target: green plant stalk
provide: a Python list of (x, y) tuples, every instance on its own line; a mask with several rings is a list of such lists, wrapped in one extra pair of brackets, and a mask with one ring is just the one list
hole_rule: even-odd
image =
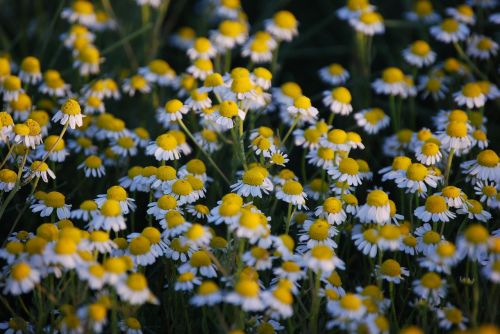
[(453, 148), (451, 148), (449, 154), (445, 171), (444, 179), (444, 187), (448, 186), (449, 179), (452, 162), (455, 151), (455, 149)]
[(310, 324), (309, 325), (310, 333), (315, 334), (319, 333), (318, 332), (318, 316), (320, 303), (320, 299), (318, 295), (319, 289), (320, 287), (321, 269), (316, 275), (313, 289), (311, 291), (312, 295), (311, 312)]
[(227, 184), (229, 185), (231, 184), (229, 180), (228, 179), (217, 165), (208, 152), (205, 151), (197, 142), (192, 134), (186, 126), (182, 120), (178, 120), (178, 122), (181, 127), (198, 148), (199, 148), (209, 161), (216, 170)]

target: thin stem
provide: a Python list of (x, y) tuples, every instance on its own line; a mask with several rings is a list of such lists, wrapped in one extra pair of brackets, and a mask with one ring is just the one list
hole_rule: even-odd
[(471, 68), (482, 80), (488, 80), (487, 76), (482, 73), (467, 55), (462, 48), (458, 42), (454, 42), (453, 44), (456, 50), (459, 55)]
[(192, 134), (186, 126), (182, 120), (178, 120), (178, 122), (181, 127), (198, 148), (199, 148), (209, 161), (216, 170), (227, 184), (230, 185), (230, 181), (228, 179), (222, 171), (217, 165), (208, 152), (205, 151), (197, 142)]
[(316, 334), (318, 331), (318, 316), (320, 303), (320, 299), (318, 295), (320, 286), (321, 271), (320, 271), (316, 274), (314, 286), (312, 290), (312, 296), (311, 313), (310, 326), (309, 324), (310, 331), (312, 334)]
[(444, 178), (445, 178), (444, 185), (445, 187), (448, 185), (450, 173), (451, 168), (452, 164), (453, 157), (455, 152), (455, 148), (451, 148), (449, 154), (446, 167), (445, 174)]
[(292, 124), (282, 141), (282, 145), (284, 145), (286, 141), (291, 134), (297, 123), (299, 119), (299, 118), (298, 114), (294, 119)]

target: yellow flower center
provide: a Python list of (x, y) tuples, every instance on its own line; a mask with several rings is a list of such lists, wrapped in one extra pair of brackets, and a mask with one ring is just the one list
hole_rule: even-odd
[(407, 129), (401, 129), (397, 134), (398, 141), (402, 143), (408, 143), (411, 141), (413, 134), (413, 133), (411, 130)]
[(103, 216), (110, 217), (116, 217), (120, 215), (121, 213), (121, 209), (120, 205), (118, 201), (111, 199), (107, 199), (103, 204), (100, 210), (100, 211)]
[(491, 168), (495, 167), (499, 164), (500, 160), (500, 159), (496, 152), (492, 150), (488, 149), (480, 152), (477, 157), (477, 163), (482, 166)]
[(56, 243), (54, 247), (54, 251), (59, 255), (70, 255), (76, 253), (77, 249), (77, 245), (73, 239), (66, 237), (62, 238), (60, 238)]
[(382, 16), (378, 13), (377, 12), (365, 11), (359, 17), (359, 21), (366, 25), (371, 25), (379, 23), (381, 23), (383, 20)]
[(173, 150), (177, 147), (178, 143), (174, 135), (167, 133), (161, 135), (157, 137), (156, 142), (157, 145), (164, 150), (169, 151)]
[(255, 40), (251, 43), (250, 48), (251, 51), (257, 53), (264, 53), (269, 51), (269, 47), (267, 41), (262, 39), (253, 39)]
[(474, 12), (472, 8), (470, 6), (466, 5), (460, 5), (457, 7), (457, 11), (461, 14), (465, 16), (470, 17), (474, 16)]
[(280, 11), (274, 15), (273, 19), (275, 24), (279, 27), (285, 29), (294, 29), (297, 25), (297, 21), (295, 17), (291, 12), (287, 11)]
[(225, 20), (219, 25), (219, 30), (222, 35), (232, 38), (235, 38), (244, 32), (244, 28), (242, 24), (239, 22), (235, 21)]
[(156, 60), (152, 60), (148, 65), (148, 67), (153, 73), (161, 75), (168, 73), (170, 69), (170, 67), (166, 61), (159, 59), (154, 59)]
[(456, 249), (455, 245), (450, 242), (446, 241), (444, 241), (440, 243), (439, 244), (436, 248), (436, 253), (441, 257), (450, 257), (455, 254)]
[(189, 182), (185, 180), (178, 180), (172, 185), (172, 189), (173, 193), (182, 196), (186, 196), (192, 193), (193, 192), (193, 188), (190, 182)]
[(180, 100), (176, 99), (171, 99), (173, 100), (170, 100), (166, 103), (164, 108), (167, 113), (175, 113), (179, 111), (183, 106), (183, 104)]
[(382, 120), (385, 116), (385, 114), (382, 109), (378, 108), (373, 108), (371, 109), (365, 113), (364, 117), (367, 122), (373, 125), (375, 125)]
[(156, 228), (152, 227), (147, 227), (142, 231), (141, 235), (147, 238), (152, 244), (156, 244), (159, 243), (161, 239), (161, 235), (160, 231)]
[(126, 264), (125, 260), (123, 258), (113, 257), (105, 260), (103, 264), (104, 267), (107, 272), (115, 274), (120, 274), (125, 272), (127, 267)]
[(143, 255), (149, 252), (151, 248), (151, 243), (149, 239), (143, 236), (138, 236), (131, 241), (129, 245), (129, 250), (132, 255)]
[[(253, 70), (253, 74), (258, 78), (259, 78), (271, 81), (270, 80), (272, 79), (272, 73), (267, 69), (263, 67), (258, 67)], [(265, 40), (262, 38), (260, 38), (260, 40)]]
[(459, 22), (453, 19), (449, 18), (447, 19), (445, 19), (441, 24), (441, 29), (445, 32), (450, 33), (454, 33), (458, 31), (459, 27)]
[(62, 105), (61, 110), (61, 112), (68, 115), (77, 115), (81, 114), (81, 108), (79, 103), (74, 99), (69, 99)]
[(454, 121), (449, 123), (446, 130), (447, 134), (451, 137), (455, 137), (462, 138), (467, 136), (467, 127), (466, 123)]
[(323, 219), (317, 219), (310, 227), (308, 232), (311, 239), (322, 241), (327, 239), (329, 235), (329, 227), (330, 227), (327, 221)]
[(205, 53), (210, 50), (212, 46), (210, 40), (204, 37), (199, 37), (201, 38), (197, 38), (194, 43), (193, 46), (196, 51), (200, 53)]
[(418, 163), (413, 163), (408, 167), (407, 171), (407, 175), (408, 179), (416, 181), (423, 181), (426, 177), (428, 175), (428, 171), (426, 167), (422, 164)]
[(235, 290), (238, 294), (247, 298), (254, 298), (258, 296), (260, 292), (260, 289), (258, 283), (253, 280), (249, 279), (242, 279), (237, 284), (236, 283)]
[(235, 101), (223, 101), (219, 106), (219, 112), (223, 117), (230, 118), (234, 117), (238, 115), (238, 107)]
[(338, 199), (334, 197), (330, 197), (326, 199), (323, 204), (323, 209), (328, 213), (339, 213), (342, 209), (342, 202)]
[(158, 199), (157, 204), (158, 207), (163, 210), (171, 210), (175, 209), (177, 205), (177, 201), (173, 196), (169, 195), (163, 195)]
[(90, 233), (89, 238), (91, 241), (96, 242), (105, 242), (109, 240), (109, 233), (108, 233), (104, 231), (94, 231)]
[(289, 289), (287, 289), (283, 287), (278, 287), (273, 291), (273, 295), (277, 300), (286, 305), (291, 305), (293, 302), (293, 296)]
[(100, 59), (100, 55), (98, 49), (92, 46), (87, 46), (85, 47), (79, 51), (78, 59), (79, 58), (82, 62), (92, 64), (98, 64)]
[(302, 95), (302, 96), (297, 97), (294, 101), (294, 106), (299, 109), (307, 109), (311, 108), (311, 100), (307, 97)]
[(294, 99), (302, 95), (302, 90), (299, 85), (293, 82), (287, 82), (281, 86), (281, 91), (282, 89), (283, 94), (289, 97)]
[(142, 328), (140, 323), (136, 318), (130, 317), (128, 318), (127, 318), (125, 322), (126, 322), (126, 326), (131, 329), (139, 330)]
[(256, 168), (253, 168), (248, 170), (243, 174), (243, 178), (242, 179), (245, 184), (253, 186), (259, 186), (263, 184), (265, 177), (266, 176), (262, 174), (261, 170)]
[(131, 273), (127, 279), (127, 285), (131, 290), (138, 291), (142, 291), (146, 289), (147, 287), (147, 281), (144, 275), (140, 273)]
[(14, 280), (19, 281), (21, 281), (29, 277), (29, 276), (31, 272), (31, 268), (28, 264), (24, 262), (20, 262), (12, 266), (11, 271), (11, 276)]
[(343, 104), (350, 104), (352, 100), (352, 96), (350, 92), (347, 88), (343, 87), (339, 87), (332, 90), (331, 95), (333, 99)]
[(361, 298), (360, 298), (354, 294), (350, 293), (348, 293), (343, 297), (341, 298), (340, 303), (341, 307), (344, 309), (351, 311), (356, 311), (360, 309), (363, 305)]
[(194, 66), (201, 70), (205, 72), (211, 71), (213, 70), (213, 66), (212, 62), (208, 59), (203, 59), (201, 58), (194, 61)]
[(392, 169), (395, 170), (407, 170), (412, 163), (410, 158), (405, 156), (397, 156), (399, 157), (395, 157), (392, 164)]
[(440, 287), (441, 285), (441, 277), (437, 274), (433, 272), (429, 272), (429, 273), (424, 274), (421, 279), (421, 283), (425, 288), (432, 289), (436, 289)]
[(257, 229), (260, 225), (261, 223), (259, 214), (246, 210), (245, 210), (241, 216), (239, 222), (240, 225), (246, 228), (252, 229), (253, 230)]
[(104, 277), (105, 273), (105, 271), (104, 267), (98, 264), (94, 264), (94, 265), (89, 266), (88, 270), (91, 275), (95, 277), (101, 278)]
[(389, 201), (389, 197), (388, 196), (384, 191), (380, 190), (373, 190), (368, 194), (367, 199), (367, 204), (371, 206), (380, 207), (385, 206), (387, 205)]
[(401, 231), (399, 227), (394, 225), (388, 225), (386, 224), (380, 228), (380, 236), (385, 239), (388, 240), (397, 240), (399, 239), (401, 235)]
[(342, 159), (339, 165), (339, 171), (343, 174), (353, 175), (357, 175), (359, 171), (359, 165), (356, 160), (355, 160), (351, 158), (346, 158)]
[(311, 251), (311, 256), (319, 260), (327, 260), (331, 259), (334, 255), (334, 253), (332, 249), (327, 246), (323, 245), (316, 245)]
[(402, 71), (398, 68), (394, 67), (389, 67), (383, 71), (382, 78), (384, 82), (391, 84), (398, 83), (404, 81), (404, 75)]
[(425, 244), (432, 245), (436, 244), (441, 240), (440, 236), (441, 235), (434, 231), (426, 231), (423, 236), (423, 240)]
[(65, 204), (65, 196), (62, 194), (58, 192), (51, 192), (47, 193), (44, 199), (44, 204), (49, 207), (55, 208), (59, 208), (64, 206)]
[(389, 260), (384, 261), (381, 266), (380, 268), (382, 274), (387, 276), (394, 277), (400, 276), (401, 272), (401, 268), (399, 263), (396, 261), (392, 259), (387, 259)]
[(193, 224), (188, 230), (186, 233), (186, 237), (191, 240), (196, 240), (202, 237), (205, 233), (205, 231), (202, 225), (198, 224)]
[(422, 57), (426, 56), (431, 50), (429, 45), (427, 42), (420, 40), (418, 40), (413, 43), (411, 47), (411, 51), (412, 53)]
[(8, 91), (17, 91), (21, 89), (21, 81), (19, 77), (11, 75), (9, 75), (4, 79), (3, 84), (4, 89)]
[(434, 214), (441, 213), (442, 213), (448, 210), (448, 206), (444, 197), (439, 195), (431, 195), (426, 199), (425, 206), (426, 211), (427, 211)]
[(462, 93), (465, 97), (469, 98), (473, 98), (478, 97), (482, 94), (480, 86), (476, 83), (468, 83), (464, 85), (462, 89)]
[(331, 75), (336, 76), (342, 75), (345, 71), (345, 70), (342, 65), (334, 63), (328, 66), (328, 71)]
[(458, 324), (462, 321), (463, 317), (462, 313), (459, 309), (455, 308), (447, 308), (443, 311), (445, 312), (446, 319), (453, 324)]
[(84, 162), (86, 166), (87, 167), (91, 169), (96, 169), (101, 167), (102, 165), (102, 161), (98, 156), (92, 155), (88, 157), (87, 157)]
[(283, 186), (283, 192), (289, 195), (299, 195), (303, 192), (303, 188), (301, 184), (299, 182), (291, 180), (288, 180)]
[(491, 39), (487, 38), (482, 38), (476, 45), (477, 48), (482, 51), (488, 51), (492, 49), (493, 45)]
[(465, 232), (464, 234), (466, 239), (470, 242), (474, 244), (480, 244), (484, 243), (488, 240), (489, 236), (489, 233), (487, 229), (483, 226), (479, 224), (474, 224), (470, 226), (469, 226)]
[(251, 81), (250, 77), (238, 77), (233, 80), (233, 81), (231, 85), (231, 91), (235, 93), (246, 93), (250, 91), (254, 88), (254, 86)]
[(199, 287), (197, 291), (198, 294), (201, 295), (210, 295), (215, 293), (219, 291), (219, 289), (216, 283), (210, 280), (206, 280), (208, 281), (204, 281)]

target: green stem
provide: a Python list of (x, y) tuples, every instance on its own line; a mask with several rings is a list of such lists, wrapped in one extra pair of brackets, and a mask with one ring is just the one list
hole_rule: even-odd
[(230, 181), (228, 179), (222, 171), (217, 165), (208, 152), (205, 151), (197, 142), (192, 134), (186, 126), (182, 120), (178, 120), (178, 123), (185, 132), (194, 143), (202, 152), (220, 175), (225, 182), (229, 185), (230, 185)]
[(312, 290), (312, 294), (311, 315), (309, 329), (310, 327), (310, 333), (315, 334), (319, 333), (318, 332), (318, 316), (320, 303), (320, 299), (318, 295), (320, 286), (321, 271), (320, 271), (316, 274), (314, 286)]
[(452, 164), (453, 157), (455, 152), (455, 148), (451, 148), (449, 154), (447, 161), (447, 163), (444, 178), (444, 185), (445, 187), (448, 185), (450, 173), (451, 168)]
[(299, 118), (298, 114), (294, 119), (292, 124), (282, 141), (282, 145), (284, 145), (286, 141), (291, 134), (297, 123), (299, 119)]

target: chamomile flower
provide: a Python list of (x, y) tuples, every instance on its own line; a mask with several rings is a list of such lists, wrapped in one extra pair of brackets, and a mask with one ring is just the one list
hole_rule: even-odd
[(72, 269), (76, 268), (80, 263), (81, 265), (82, 260), (77, 251), (78, 245), (72, 238), (68, 237), (60, 237), (58, 240), (48, 245), (44, 256), (47, 263), (61, 265), (63, 268)]
[(203, 248), (208, 246), (212, 237), (212, 235), (207, 227), (200, 224), (195, 223), (190, 226), (183, 234), (182, 241), (188, 245), (193, 249)]
[(212, 102), (208, 94), (209, 93), (204, 90), (200, 89), (194, 89), (190, 92), (190, 96), (185, 102), (185, 106), (186, 106), (192, 109), (193, 111), (198, 112), (211, 107), (212, 106)]
[(416, 158), (419, 162), (428, 166), (437, 164), (442, 158), (442, 154), (440, 150), (439, 145), (434, 142), (429, 141), (417, 148), (415, 152)]
[(23, 122), (27, 120), (30, 113), (32, 109), (32, 102), (30, 96), (25, 93), (20, 93), (17, 99), (10, 101), (8, 105), (8, 109), (13, 115), (14, 120)]
[(225, 52), (226, 50), (234, 48), (236, 45), (240, 45), (244, 43), (247, 38), (248, 32), (244, 24), (238, 21), (228, 20), (224, 20), (219, 24), (218, 29), (210, 32), (210, 39), (215, 45), (219, 52)]
[(194, 61), (192, 65), (188, 67), (187, 72), (191, 74), (193, 77), (201, 80), (205, 80), (207, 76), (213, 73), (213, 65), (210, 59), (206, 59), (201, 58), (194, 60)]
[(469, 179), (477, 180), (498, 182), (500, 179), (500, 159), (496, 152), (489, 149), (487, 149), (482, 151), (477, 155), (476, 159), (463, 162), (460, 166), (463, 172), (467, 177)]
[(338, 230), (334, 227), (330, 225), (326, 219), (319, 218), (313, 221), (309, 219), (305, 221), (302, 227), (303, 231), (300, 235), (299, 240), (301, 244), (297, 249), (300, 253), (304, 253), (318, 245), (325, 245), (333, 249), (337, 247), (336, 242), (332, 238), (338, 234)]
[(352, 98), (350, 91), (344, 87), (337, 87), (330, 91), (323, 92), (323, 103), (329, 108), (332, 113), (336, 114), (345, 115), (349, 115), (353, 109), (351, 104)]
[(265, 29), (278, 41), (291, 41), (298, 33), (298, 23), (295, 17), (292, 13), (288, 11), (283, 10), (276, 13), (272, 19), (265, 20)]
[(345, 264), (341, 259), (337, 257), (333, 249), (326, 245), (322, 244), (318, 244), (308, 251), (303, 257), (303, 264), (317, 274), (328, 275), (333, 271), (337, 269), (345, 270)]
[(388, 194), (381, 190), (373, 190), (368, 193), (366, 203), (360, 207), (355, 216), (363, 223), (372, 223), (383, 224), (386, 222), (390, 221), (390, 206)]
[(372, 83), (372, 87), (377, 94), (381, 94), (395, 96), (400, 96), (404, 98), (407, 96), (407, 85), (405, 81), (405, 75), (399, 68), (395, 67), (390, 67), (385, 69), (382, 73), (382, 77), (377, 79)]
[(497, 43), (490, 38), (486, 36), (480, 35), (473, 35), (468, 39), (467, 43), (467, 47), (466, 51), (471, 57), (480, 59), (484, 60), (485, 59), (489, 59), (493, 57), (497, 54), (499, 47), (498, 43)]
[(6, 294), (17, 295), (30, 292), (40, 281), (40, 273), (27, 262), (19, 262), (12, 265), (9, 276), (6, 281), (3, 292)]
[(303, 190), (302, 185), (298, 182), (293, 180), (289, 180), (284, 183), (282, 187), (278, 188), (276, 194), (276, 198), (295, 206), (300, 210), (303, 208), (307, 209), (305, 202), (307, 195)]
[(273, 165), (285, 166), (285, 164), (289, 162), (289, 159), (287, 154), (280, 151), (280, 150), (270, 151), (269, 162)]
[(256, 86), (262, 88), (263, 90), (267, 90), (271, 87), (272, 73), (267, 69), (263, 67), (256, 67), (252, 72), (251, 77)]
[(253, 63), (258, 64), (267, 63), (271, 61), (273, 56), (272, 50), (268, 43), (265, 39), (254, 38), (247, 43), (243, 48), (241, 53), (243, 57), (249, 58)]
[(126, 254), (132, 259), (133, 263), (137, 266), (147, 266), (156, 263), (156, 257), (160, 255), (154, 252), (152, 246), (151, 240), (141, 234), (132, 238), (129, 243)]
[(39, 213), (41, 217), (46, 217), (50, 216), (53, 212), (57, 215), (58, 219), (66, 219), (70, 217), (70, 213), (71, 205), (65, 204), (65, 197), (61, 192), (53, 191), (46, 194), (41, 201), (30, 206), (31, 210), (35, 213)]
[(446, 296), (446, 287), (442, 281), (441, 277), (437, 274), (433, 272), (428, 272), (422, 276), (422, 278), (413, 282), (413, 289), (415, 293), (418, 297), (428, 301), (430, 305), (439, 305), (441, 300)]
[(413, 3), (412, 11), (406, 13), (406, 18), (412, 21), (420, 21), (426, 24), (432, 24), (437, 22), (440, 18), (439, 14), (434, 11), (432, 3), (430, 0), (418, 0)]
[(72, 4), (71, 8), (68, 7), (63, 9), (61, 13), (61, 17), (67, 20), (71, 23), (78, 23), (83, 25), (87, 27), (91, 27), (95, 22), (96, 18), (93, 4), (90, 2), (82, 0), (75, 0)]
[(269, 291), (262, 292), (262, 297), (266, 304), (270, 309), (271, 317), (276, 319), (287, 318), (291, 317), (293, 314), (293, 295), (291, 291), (285, 287), (279, 286)]
[(406, 268), (401, 266), (396, 260), (390, 259), (386, 259), (381, 265), (377, 265), (375, 271), (376, 269), (376, 274), (379, 278), (387, 281), (391, 283), (398, 284), (403, 280), (404, 280), (404, 276), (409, 276), (409, 272)]
[(263, 309), (265, 305), (262, 299), (261, 294), (260, 288), (257, 282), (251, 279), (247, 278), (242, 278), (235, 284), (234, 291), (229, 292), (223, 299), (228, 303), (236, 305), (240, 305), (244, 311), (258, 311)]
[(418, 40), (413, 42), (409, 47), (403, 50), (403, 56), (407, 63), (418, 68), (421, 68), (433, 64), (436, 59), (436, 52), (432, 51), (428, 43), (422, 40)]
[(315, 214), (317, 217), (327, 219), (328, 223), (332, 225), (340, 225), (346, 220), (347, 216), (342, 206), (342, 202), (338, 198), (334, 197), (329, 197), (324, 201), (322, 205), (317, 207), (315, 211)]
[(19, 77), (21, 81), (29, 84), (36, 84), (42, 80), (41, 67), (40, 62), (37, 58), (32, 56), (28, 56), (22, 60), (20, 68)]
[(265, 234), (265, 229), (262, 222), (263, 215), (249, 210), (243, 210), (239, 218), (235, 224), (228, 226), (232, 230), (236, 230), (236, 235), (241, 238), (256, 239), (261, 237)]
[(13, 101), (18, 99), (20, 94), (24, 93), (24, 89), (22, 87), (22, 83), (20, 78), (16, 76), (12, 75), (8, 75), (10, 76), (5, 77), (1, 83), (0, 92), (3, 93), (3, 99), (6, 103), (7, 102)]
[(439, 41), (446, 43), (453, 43), (461, 41), (466, 39), (469, 34), (469, 28), (464, 24), (452, 18), (448, 18), (444, 20), (438, 25), (430, 27), (430, 32), (433, 37)]
[(347, 184), (354, 186), (359, 186), (362, 182), (359, 173), (359, 166), (356, 160), (347, 157), (342, 159), (338, 165), (334, 165), (328, 172), (329, 175), (338, 182), (347, 182)]
[(394, 180), (399, 188), (406, 189), (406, 192), (414, 193), (418, 193), (421, 197), (425, 197), (427, 192), (427, 187), (436, 188), (439, 180), (437, 176), (433, 172), (433, 171), (422, 164), (418, 163), (414, 163), (407, 167), (406, 172), (399, 174), (401, 175)]
[(122, 87), (123, 91), (129, 95), (129, 96), (133, 96), (138, 92), (143, 94), (147, 94), (151, 91), (151, 87), (149, 83), (144, 76), (140, 75), (141, 74), (137, 74), (132, 76), (132, 77), (125, 80), (123, 85)]
[(90, 45), (84, 47), (79, 51), (73, 64), (73, 67), (78, 68), (80, 75), (85, 76), (92, 74), (98, 74), (100, 71), (100, 64), (104, 59), (100, 55), (99, 51), (95, 46)]
[(127, 318), (123, 320), (118, 323), (120, 330), (127, 334), (143, 334), (141, 322), (136, 318), (134, 317), (127, 317)]
[(150, 143), (146, 148), (146, 155), (154, 155), (157, 161), (161, 161), (178, 160), (182, 154), (179, 151), (178, 144), (177, 140), (175, 136), (169, 133), (165, 133), (157, 137), (155, 141)]
[(456, 7), (450, 7), (446, 8), (446, 14), (458, 21), (469, 25), (474, 25), (475, 21), (475, 15), (473, 9), (469, 6), (465, 4), (462, 4)]
[(37, 160), (33, 162), (29, 168), (26, 168), (26, 171), (24, 177), (27, 178), (33, 175), (38, 178), (41, 178), (46, 184), (49, 180), (49, 176), (51, 179), (55, 179), (56, 177), (55, 173), (51, 170), (45, 162), (38, 160)]
[(119, 202), (115, 200), (111, 199), (107, 199), (101, 205), (98, 213), (94, 215), (92, 219), (89, 224), (90, 230), (97, 230), (102, 229), (106, 231), (112, 230), (116, 232), (126, 229), (125, 219), (123, 216), (122, 210)]
[(194, 40), (192, 47), (187, 50), (187, 54), (191, 60), (202, 59), (207, 59), (214, 58), (217, 53), (217, 51), (212, 45), (209, 39), (203, 37), (199, 37)]
[(166, 102), (164, 108), (158, 108), (156, 114), (157, 119), (164, 127), (168, 129), (172, 123), (183, 118), (183, 115), (188, 113), (189, 109), (185, 106), (183, 104), (179, 99), (173, 99)]
[(86, 177), (90, 177), (99, 178), (103, 177), (106, 173), (102, 161), (98, 156), (92, 155), (86, 158), (79, 166), (78, 164), (78, 169), (83, 169)]
[(433, 231), (431, 226), (429, 223), (425, 223), (421, 226), (415, 230), (415, 235), (417, 239), (417, 250), (425, 255), (426, 255), (432, 252), (444, 238), (437, 232)]
[(80, 219), (84, 221), (85, 222), (87, 222), (91, 220), (94, 214), (98, 213), (98, 207), (96, 202), (92, 200), (84, 200), (80, 205), (78, 209), (72, 211), (71, 214), (70, 218), (75, 219)]
[(448, 151), (452, 150), (458, 150), (458, 152), (466, 150), (470, 148), (472, 144), (470, 135), (467, 127), (467, 123), (457, 121), (449, 122), (444, 131), (437, 131), (439, 141), (441, 142), (443, 148)]
[[(451, 272), (451, 268), (460, 260), (460, 255), (457, 251), (456, 247), (453, 243), (444, 240), (440, 241), (438, 236), (438, 243), (432, 247), (430, 247), (426, 254), (424, 258), (419, 259), (420, 266), (429, 270), (438, 272), (442, 272), (448, 274)], [(427, 237), (429, 244), (430, 244), (431, 239), (436, 239), (436, 233), (428, 230), (427, 234), (422, 235), (424, 239)]]
[(457, 216), (449, 210), (447, 203), (444, 197), (439, 195), (431, 195), (425, 200), (425, 205), (420, 207), (416, 208), (414, 212), (415, 216), (425, 222), (428, 222), (432, 220), (432, 222), (448, 222)]
[(448, 303), (445, 307), (437, 309), (437, 314), (439, 321), (439, 327), (443, 329), (448, 330), (453, 327), (457, 327), (461, 330), (465, 330), (468, 319), (464, 316), (462, 312), (459, 308), (455, 307)]
[(471, 199), (467, 199), (469, 200), (466, 200), (465, 205), (458, 209), (457, 212), (459, 214), (466, 214), (469, 219), (473, 219), (484, 222), (487, 222), (491, 219), (492, 215), (487, 211), (483, 209), (483, 206), (479, 201)]
[(44, 94), (48, 94), (50, 96), (57, 97), (61, 97), (65, 96), (70, 93), (70, 85), (65, 82), (58, 71), (52, 70), (48, 70), (44, 72), (42, 85), (39, 86), (39, 91)]
[(79, 103), (74, 99), (68, 99), (61, 107), (61, 109), (56, 113), (51, 121), (58, 122), (63, 125), (69, 124), (70, 129), (75, 129), (82, 126), (83, 122), (83, 117), (86, 117), (81, 112), (81, 108)]
[(378, 108), (372, 108), (370, 109), (365, 109), (355, 113), (354, 116), (358, 126), (362, 128), (366, 132), (370, 134), (376, 134), (383, 129), (390, 125), (390, 118), (386, 115), (382, 109)]
[(480, 201), (491, 207), (492, 207), (493, 204), (496, 198), (498, 193), (497, 186), (495, 183), (486, 181), (478, 181), (474, 186), (475, 195), (480, 196)]
[(267, 194), (274, 189), (273, 185), (271, 181), (268, 177), (268, 172), (265, 168), (261, 167), (254, 167), (244, 172), (241, 179), (236, 183), (231, 186), (231, 190), (236, 192), (239, 195), (246, 197), (250, 196), (257, 197), (262, 197), (262, 193)]
[(445, 84), (445, 78), (440, 77), (435, 75), (431, 75), (427, 76), (423, 76), (419, 78), (418, 89), (421, 93), (422, 98), (425, 99), (430, 96), (436, 101), (443, 99), (448, 91), (448, 87)]
[(146, 302), (150, 302), (156, 304), (158, 303), (157, 299), (154, 296), (149, 289), (146, 277), (140, 273), (132, 273), (123, 281), (119, 283), (116, 287), (119, 296), (121, 300), (125, 301), (132, 305), (141, 305)]
[(219, 287), (214, 281), (210, 280), (206, 280), (201, 283), (197, 289), (196, 294), (190, 299), (190, 303), (194, 305), (199, 307), (207, 305), (212, 306), (221, 302), (223, 298)]
[(322, 81), (333, 86), (342, 85), (349, 79), (350, 75), (348, 71), (341, 65), (337, 63), (333, 63), (325, 67), (322, 67), (319, 71), (319, 75)]
[(327, 310), (333, 317), (339, 321), (343, 321), (360, 320), (366, 314), (367, 310), (363, 302), (363, 298), (359, 294), (347, 293), (338, 300), (332, 302), (328, 304)]
[(470, 109), (479, 108), (483, 107), (486, 101), (486, 96), (482, 92), (480, 86), (476, 83), (471, 82), (464, 85), (460, 91), (453, 94), (454, 100), (459, 106), (464, 106)]
[(349, 19), (349, 23), (356, 31), (368, 36), (371, 36), (379, 34), (383, 34), (385, 31), (384, 19), (380, 13), (373, 11), (363, 11), (359, 16), (355, 17)]
[(89, 238), (82, 241), (83, 245), (80, 248), (91, 251), (96, 251), (100, 253), (111, 253), (117, 246), (110, 238), (109, 233), (104, 231), (93, 231), (89, 233)]

